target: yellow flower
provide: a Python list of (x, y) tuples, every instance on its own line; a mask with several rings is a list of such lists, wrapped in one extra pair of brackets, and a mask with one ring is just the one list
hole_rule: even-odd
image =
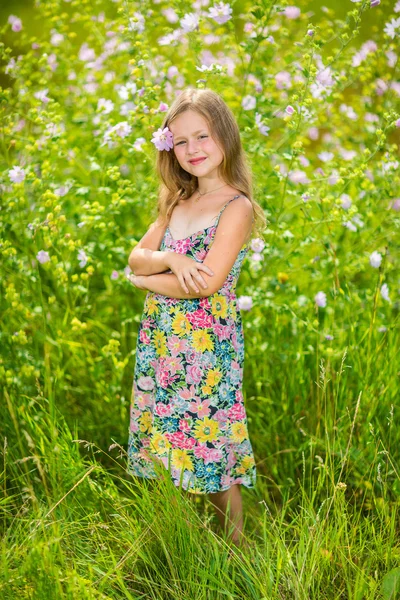
[(248, 455), (242, 458), (241, 466), (244, 470), (245, 472), (253, 467), (255, 463), (254, 458), (252, 455)]
[(208, 350), (212, 351), (214, 348), (214, 344), (209, 334), (206, 329), (200, 329), (193, 332), (192, 336), (193, 338), (193, 346), (196, 351), (204, 352), (204, 351)]
[(206, 382), (209, 386), (213, 386), (217, 384), (221, 379), (222, 375), (222, 372), (218, 369), (210, 369), (207, 374), (207, 377)]
[(172, 329), (175, 334), (179, 336), (187, 335), (190, 331), (192, 327), (190, 322), (182, 312), (178, 312), (172, 322)]
[(144, 432), (150, 431), (152, 424), (153, 419), (152, 414), (150, 411), (144, 411), (141, 416), (139, 420), (140, 425), (140, 429), (143, 433)]
[(215, 440), (220, 432), (219, 425), (217, 421), (206, 416), (203, 420), (196, 419), (196, 424), (194, 428), (194, 435), (200, 442), (204, 442), (209, 441), (211, 442)]
[(278, 279), (279, 283), (286, 283), (288, 281), (289, 277), (287, 273), (283, 272), (278, 272)]
[(154, 296), (155, 295), (149, 295), (146, 300), (145, 306), (145, 310), (150, 316), (154, 313), (158, 313), (159, 311), (159, 306), (157, 301)]
[(157, 328), (154, 332), (153, 337), (153, 342), (156, 349), (157, 354), (160, 356), (166, 356), (168, 352), (167, 351), (166, 340), (166, 336), (164, 332), (158, 329)]
[(215, 317), (220, 318), (226, 318), (228, 305), (226, 297), (222, 295), (217, 295), (213, 297), (212, 298), (211, 302), (212, 308), (212, 313)]
[(203, 395), (208, 395), (212, 393), (212, 388), (209, 386), (202, 386), (201, 390)]
[(151, 448), (154, 453), (163, 455), (166, 454), (171, 445), (169, 441), (163, 433), (158, 432), (153, 434), (151, 442)]
[(174, 467), (179, 469), (193, 471), (194, 467), (193, 463), (187, 451), (183, 449), (173, 449), (172, 452), (172, 457), (171, 462)]
[(231, 429), (232, 430), (231, 439), (235, 442), (241, 443), (241, 442), (247, 438), (248, 433), (246, 424), (242, 422), (236, 422), (232, 424)]

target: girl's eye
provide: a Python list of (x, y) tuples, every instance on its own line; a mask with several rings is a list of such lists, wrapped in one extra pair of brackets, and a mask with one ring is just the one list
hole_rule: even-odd
[[(206, 135), (202, 135), (198, 137), (205, 138), (209, 136)], [(177, 146), (179, 145), (184, 142), (182, 141), (178, 143), (175, 145)]]

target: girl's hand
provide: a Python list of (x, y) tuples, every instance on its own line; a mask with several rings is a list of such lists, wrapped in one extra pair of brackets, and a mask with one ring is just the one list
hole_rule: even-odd
[(171, 270), (176, 276), (184, 292), (189, 293), (189, 285), (193, 292), (199, 293), (199, 286), (204, 289), (209, 286), (199, 272), (201, 270), (211, 276), (214, 274), (210, 268), (202, 263), (196, 261), (188, 256), (172, 252), (169, 253), (168, 264)]
[(146, 290), (145, 281), (146, 276), (142, 275), (135, 275), (134, 273), (130, 273), (127, 277), (130, 282), (136, 287), (140, 289)]

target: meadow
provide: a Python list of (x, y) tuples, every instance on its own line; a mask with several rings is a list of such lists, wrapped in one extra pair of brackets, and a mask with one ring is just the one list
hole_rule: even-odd
[[(399, 350), (400, 142), (399, 1), (287, 2), (264, 0), (223, 3), (150, 0), (36, 0), (30, 7), (5, 2), (0, 12), (0, 262), (1, 511), (1, 597), (5, 599), (304, 600), (393, 600), (400, 597)], [(155, 481), (130, 477), (126, 471), (129, 415), (137, 333), (146, 293), (129, 284), (128, 255), (155, 219), (158, 188), (152, 139), (176, 93), (188, 85), (218, 91), (238, 118), (244, 148), (253, 174), (253, 193), (269, 221), (262, 237), (253, 240), (237, 286), (245, 335), (244, 397), (257, 471), (256, 489), (243, 489), (245, 529), (252, 551), (230, 554), (207, 498), (199, 495), (192, 504), (167, 478)]]

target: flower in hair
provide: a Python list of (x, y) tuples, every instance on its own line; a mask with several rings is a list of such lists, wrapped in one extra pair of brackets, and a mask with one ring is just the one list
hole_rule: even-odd
[(157, 131), (153, 132), (153, 138), (151, 141), (155, 146), (159, 150), (165, 150), (170, 151), (171, 148), (173, 148), (173, 135), (169, 128), (165, 127), (164, 129), (159, 128)]

